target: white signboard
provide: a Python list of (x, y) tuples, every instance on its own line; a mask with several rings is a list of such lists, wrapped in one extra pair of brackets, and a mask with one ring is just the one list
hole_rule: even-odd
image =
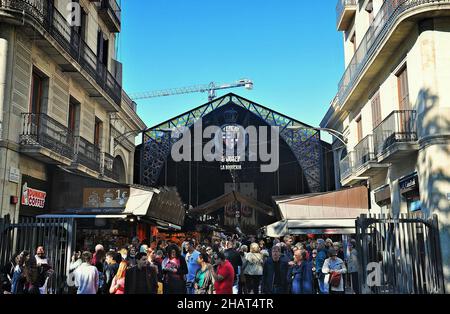
[(9, 176), (9, 181), (15, 183), (19, 183), (20, 181), (20, 175), (21, 177), (20, 171), (19, 169), (14, 167), (10, 167)]

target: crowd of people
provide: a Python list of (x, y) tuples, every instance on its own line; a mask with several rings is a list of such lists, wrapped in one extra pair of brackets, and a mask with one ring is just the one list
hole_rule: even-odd
[[(294, 236), (286, 236), (282, 239), (275, 239), (269, 244), (252, 236), (240, 238), (236, 235), (212, 239), (206, 238), (199, 242), (194, 238), (186, 240), (180, 245), (166, 241), (140, 242), (137, 237), (133, 238), (130, 245), (120, 248), (106, 250), (101, 244), (96, 245), (94, 252), (76, 252), (72, 257), (66, 282), (67, 292), (71, 294), (342, 294), (349, 292), (359, 294), (358, 273), (358, 257), (355, 240), (351, 240), (345, 249), (341, 242), (334, 242), (330, 239), (312, 239), (296, 242)], [(44, 247), (39, 246), (34, 257), (30, 252), (24, 251), (14, 256), (2, 272), (1, 292), (9, 294), (45, 294), (47, 282), (54, 272), (50, 262), (46, 257)]]

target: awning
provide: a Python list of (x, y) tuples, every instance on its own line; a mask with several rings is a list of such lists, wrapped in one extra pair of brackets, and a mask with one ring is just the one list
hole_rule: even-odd
[(264, 227), (264, 232), (266, 236), (275, 238), (282, 237), (286, 235), (320, 234), (355, 234), (355, 219), (342, 219), (324, 220), (314, 219), (312, 220), (283, 220)]
[(69, 215), (57, 214), (51, 215), (53, 214), (50, 214), (46, 215), (41, 215), (36, 217), (36, 218), (41, 219), (61, 219), (65, 218), (72, 219), (126, 219), (128, 215)]
[(130, 187), (130, 195), (126, 204), (125, 211), (124, 209), (123, 214), (126, 214), (138, 216), (143, 216), (147, 215), (148, 210), (153, 197), (156, 191), (151, 191)]
[(231, 193), (225, 194), (214, 199), (191, 210), (191, 213), (202, 215), (208, 215), (224, 207), (228, 204), (234, 202), (238, 202), (248, 206), (265, 215), (274, 216), (274, 210), (272, 207), (244, 195), (236, 191), (232, 191)]

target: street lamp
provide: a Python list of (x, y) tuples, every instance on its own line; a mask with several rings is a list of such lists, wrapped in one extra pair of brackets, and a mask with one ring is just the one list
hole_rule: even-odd
[(300, 125), (293, 125), (286, 128), (292, 130), (297, 130), (308, 129), (318, 131), (323, 131), (328, 133), (335, 137), (346, 146), (348, 142), (348, 138), (342, 133), (333, 129), (327, 128), (318, 128)]

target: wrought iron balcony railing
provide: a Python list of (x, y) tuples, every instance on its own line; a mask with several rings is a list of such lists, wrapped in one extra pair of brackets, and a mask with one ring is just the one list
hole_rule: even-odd
[(346, 69), (339, 83), (338, 92), (337, 96), (341, 107), (354, 86), (363, 70), (372, 56), (377, 50), (382, 41), (395, 23), (400, 15), (409, 9), (422, 5), (434, 3), (432, 4), (450, 3), (450, 0), (390, 0), (384, 2), (380, 10), (361, 41), (354, 55)]
[(22, 133), (20, 136), (20, 144), (23, 146), (36, 148), (41, 147), (46, 148), (58, 154), (72, 160), (74, 152), (74, 137), (68, 129), (67, 127), (45, 114), (23, 113), (22, 116), (23, 128)]
[(114, 21), (119, 27), (119, 29), (114, 28), (114, 31), (119, 31), (121, 23), (121, 9), (119, 5), (116, 0), (102, 0), (101, 3), (100, 9), (105, 11), (110, 14), (114, 20)]
[(55, 39), (64, 50), (79, 64), (114, 101), (119, 106), (121, 102), (121, 96), (122, 90), (121, 86), (112, 74), (108, 71), (106, 67), (88, 45), (68, 22), (66, 18), (55, 8), (49, 4), (51, 1), (31, 0), (0, 0), (0, 9), (6, 9), (20, 14), (22, 18), (28, 17), (32, 22), (36, 23)]
[(113, 169), (114, 157), (107, 153), (103, 152), (101, 156), (101, 165), (102, 175), (107, 177), (110, 178), (115, 179), (114, 176)]
[(94, 171), (101, 172), (100, 165), (100, 148), (83, 138), (84, 137), (76, 136), (75, 139), (74, 152), (75, 150), (74, 158), (74, 162), (85, 166), (89, 168)]
[(355, 155), (355, 159), (354, 164), (355, 170), (357, 170), (364, 166), (370, 161), (374, 160), (375, 158), (374, 148), (373, 135), (368, 135), (355, 146), (354, 151)]
[(338, 0), (338, 2), (336, 8), (336, 12), (337, 24), (339, 27), (339, 24), (342, 18), (343, 13), (344, 15), (344, 10), (349, 6), (356, 6), (356, 0)]
[(403, 110), (401, 111), (394, 111), (377, 127), (373, 130), (374, 138), (375, 157), (382, 154), (392, 145), (399, 142), (412, 142), (417, 141), (417, 132), (416, 123), (417, 115), (415, 110)]
[(354, 152), (349, 152), (346, 157), (343, 158), (340, 162), (340, 177), (341, 181), (347, 178), (352, 174), (354, 167)]

